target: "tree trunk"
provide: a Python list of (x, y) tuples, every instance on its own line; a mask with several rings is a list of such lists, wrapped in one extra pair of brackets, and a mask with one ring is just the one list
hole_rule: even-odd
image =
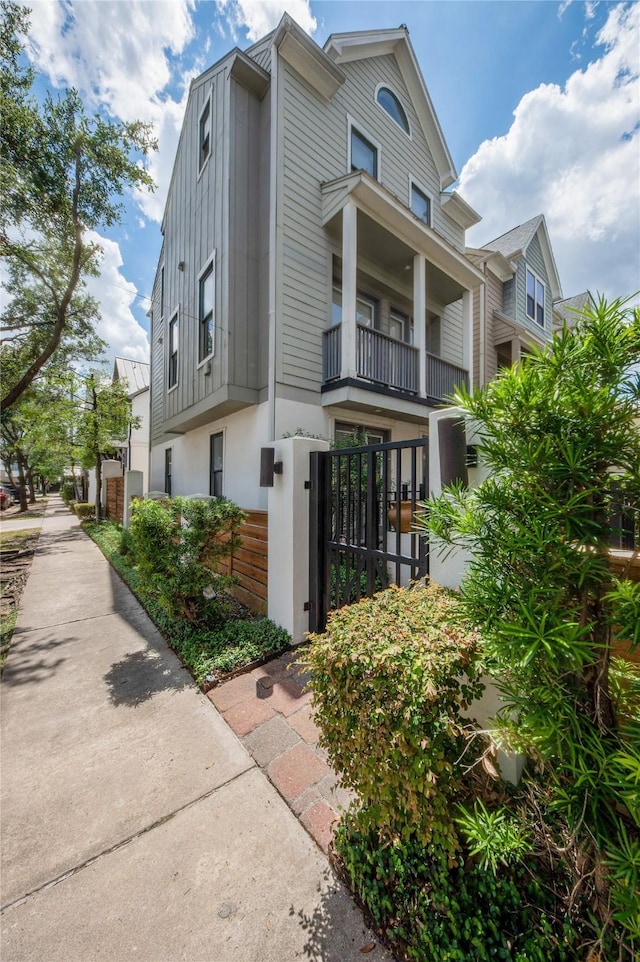
[(19, 478), (20, 504), (20, 511), (24, 512), (28, 511), (26, 480), (23, 459), (21, 455), (18, 455), (17, 459)]
[(27, 468), (27, 479), (29, 487), (29, 504), (36, 504), (36, 495), (35, 484), (33, 474), (31, 468)]

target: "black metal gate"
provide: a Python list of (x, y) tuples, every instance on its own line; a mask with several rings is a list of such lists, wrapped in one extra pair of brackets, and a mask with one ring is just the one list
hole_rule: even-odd
[(392, 583), (405, 584), (428, 573), (428, 540), (415, 529), (414, 517), (428, 489), (428, 438), (401, 442), (393, 442), (312, 453), (310, 468), (310, 591), (309, 614), (310, 631), (324, 631), (328, 612), (371, 595)]

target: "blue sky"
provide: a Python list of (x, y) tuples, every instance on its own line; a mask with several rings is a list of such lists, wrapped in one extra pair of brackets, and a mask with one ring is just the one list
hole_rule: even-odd
[(484, 218), (468, 237), (471, 244), (481, 244), (539, 213), (546, 216), (565, 297), (588, 288), (612, 296), (631, 293), (640, 287), (640, 4), (530, 0), (417, 0), (410, 2), (275, 0), (64, 0), (31, 0), (32, 28), (29, 55), (39, 74), (39, 89), (76, 86), (92, 108), (126, 120), (138, 118), (153, 121), (161, 146), (150, 167), (159, 187), (152, 197), (129, 197), (123, 224), (103, 236), (103, 275), (92, 287), (102, 306), (101, 333), (114, 353), (146, 360), (147, 302), (136, 294), (150, 293), (160, 244), (160, 223), (190, 80), (236, 45), (245, 48), (277, 24), (285, 8), (321, 46), (331, 33), (407, 25), (416, 55), (461, 180), (456, 188)]

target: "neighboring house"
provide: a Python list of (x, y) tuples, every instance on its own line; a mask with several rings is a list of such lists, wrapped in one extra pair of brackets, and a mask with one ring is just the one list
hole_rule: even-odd
[(588, 290), (577, 295), (565, 299), (554, 304), (554, 328), (560, 328), (564, 326), (571, 327), (575, 324), (576, 317), (576, 313), (581, 311), (588, 303), (591, 296)]
[(511, 366), (532, 348), (542, 346), (551, 339), (554, 329), (563, 323), (555, 307), (562, 302), (562, 290), (544, 217), (538, 215), (479, 248), (467, 248), (467, 254), (484, 276), (484, 284), (474, 294), (474, 384), (482, 385), (495, 376), (499, 368)]
[(298, 429), (332, 439), (359, 429), (375, 440), (404, 440), (426, 432), (426, 416), (460, 383), (470, 383), (473, 366), (472, 296), (486, 276), (465, 254), (465, 231), (481, 219), (451, 187), (457, 175), (405, 27), (332, 35), (321, 49), (286, 13), (276, 30), (244, 52), (236, 48), (192, 82), (162, 226), (164, 240), (154, 286), (151, 319), (151, 488), (175, 494), (204, 493), (228, 495), (246, 508), (266, 507), (266, 490), (259, 487), (260, 448)]
[(126, 383), (128, 396), (131, 402), (132, 417), (139, 419), (138, 427), (130, 427), (127, 443), (120, 447), (120, 458), (125, 469), (143, 472), (143, 490), (148, 491), (149, 465), (150, 406), (150, 363), (117, 357), (114, 362), (113, 381), (121, 380)]

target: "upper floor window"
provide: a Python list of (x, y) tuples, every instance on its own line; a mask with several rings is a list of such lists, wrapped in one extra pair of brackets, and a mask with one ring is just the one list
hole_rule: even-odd
[(544, 325), (544, 310), (545, 288), (544, 283), (527, 267), (526, 274), (526, 313), (528, 317), (543, 327)]
[(210, 154), (211, 144), (211, 112), (210, 101), (208, 98), (200, 116), (199, 127), (199, 168), (201, 171)]
[(199, 281), (199, 363), (214, 353), (214, 283), (213, 262), (211, 262), (205, 270)]
[(431, 226), (431, 202), (429, 197), (413, 183), (411, 185), (411, 211), (424, 223), (428, 226)]
[(382, 86), (377, 90), (376, 99), (378, 103), (387, 114), (404, 130), (407, 135), (410, 135), (410, 129), (406, 113), (398, 97), (387, 87)]
[(373, 178), (378, 179), (378, 167), (379, 163), (378, 148), (354, 127), (351, 127), (350, 148), (351, 171), (362, 169), (369, 173)]
[(168, 387), (171, 388), (177, 384), (178, 376), (178, 339), (179, 329), (177, 312), (169, 323), (169, 347), (168, 370)]

